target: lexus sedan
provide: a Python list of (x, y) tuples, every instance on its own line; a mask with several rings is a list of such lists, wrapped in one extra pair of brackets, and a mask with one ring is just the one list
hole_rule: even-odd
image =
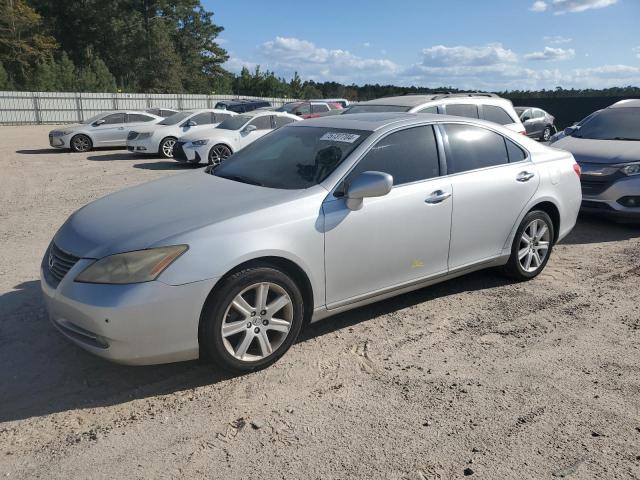
[(41, 264), (41, 284), (51, 321), (64, 336), (94, 354), (126, 364), (153, 364), (205, 357), (233, 371), (251, 371), (273, 364), (294, 343), (304, 325), (350, 309), (488, 267), (500, 267), (517, 280), (530, 280), (544, 270), (555, 244), (573, 229), (581, 201), (578, 167), (570, 153), (546, 147), (497, 124), (454, 116), (398, 113), (377, 113), (326, 117), (292, 123), (253, 142), (218, 166), (175, 175), (114, 193), (89, 204), (72, 214), (54, 236)]
[(581, 178), (583, 197), (582, 210), (587, 213), (601, 215), (625, 222), (640, 222), (640, 100), (622, 100), (609, 107), (596, 112), (579, 124), (565, 130), (566, 136), (554, 142), (553, 147), (567, 150), (574, 155), (582, 170)]
[(128, 151), (136, 153), (158, 155), (164, 158), (172, 158), (174, 147), (178, 138), (186, 134), (215, 127), (228, 118), (237, 114), (223, 110), (205, 109), (178, 112), (153, 125), (134, 129), (129, 132), (126, 144)]
[(203, 162), (214, 165), (218, 165), (235, 152), (240, 150), (264, 135), (276, 129), (293, 122), (302, 120), (299, 117), (282, 112), (255, 110), (248, 113), (228, 118), (215, 128), (191, 133), (179, 138), (174, 148), (174, 160), (196, 164)]
[(125, 147), (130, 129), (154, 124), (163, 119), (159, 116), (147, 112), (129, 111), (107, 111), (91, 117), (80, 124), (69, 125), (49, 131), (49, 143), (53, 148), (69, 149), (75, 152), (84, 152), (89, 151), (95, 147)]

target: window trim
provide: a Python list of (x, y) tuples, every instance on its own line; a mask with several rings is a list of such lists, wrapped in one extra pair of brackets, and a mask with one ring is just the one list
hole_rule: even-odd
[[(523, 164), (528, 163), (532, 163), (532, 159), (530, 151), (517, 141), (507, 137), (502, 133), (496, 129), (483, 125), (479, 125), (462, 121), (445, 121), (437, 123), (437, 127), (440, 131), (443, 143), (443, 154), (445, 162), (445, 174), (440, 177), (453, 177), (492, 169), (501, 168), (506, 166)], [(525, 152), (526, 156), (523, 160), (515, 162), (510, 161), (506, 163), (479, 168), (456, 173), (449, 173), (447, 160), (448, 138), (444, 127), (449, 124), (459, 124), (486, 129), (501, 136), (506, 143), (507, 139), (511, 141)], [(505, 142), (505, 148), (508, 157), (508, 150)]]

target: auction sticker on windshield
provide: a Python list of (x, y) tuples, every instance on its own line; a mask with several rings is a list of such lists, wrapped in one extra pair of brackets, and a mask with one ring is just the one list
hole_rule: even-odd
[(343, 142), (348, 143), (352, 143), (356, 141), (361, 135), (347, 133), (335, 132), (328, 132), (323, 135), (319, 140), (332, 141)]

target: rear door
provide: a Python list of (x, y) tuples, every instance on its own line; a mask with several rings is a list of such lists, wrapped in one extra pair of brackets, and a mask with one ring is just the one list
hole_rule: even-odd
[(343, 185), (348, 185), (358, 174), (367, 171), (381, 171), (390, 174), (394, 180), (392, 191), (385, 196), (365, 199), (361, 210), (352, 211), (346, 207), (344, 198), (331, 195), (323, 203), (325, 241), (326, 299), (328, 308), (334, 308), (351, 301), (447, 271), (451, 214), (451, 186), (448, 179), (440, 177), (440, 164), (433, 127), (429, 125), (409, 128), (390, 133), (377, 141), (346, 177)]
[(486, 261), (499, 255), (520, 214), (539, 186), (538, 170), (521, 147), (493, 130), (475, 125), (449, 123), (442, 125), (446, 156), (446, 166), (452, 188), (453, 207), (449, 261), (449, 268), (454, 269)]

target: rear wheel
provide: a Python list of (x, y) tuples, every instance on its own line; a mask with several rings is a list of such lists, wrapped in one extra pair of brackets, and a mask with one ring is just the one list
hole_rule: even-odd
[(208, 163), (211, 165), (216, 166), (223, 162), (227, 158), (232, 154), (231, 149), (225, 145), (221, 144), (217, 144), (212, 147), (209, 152), (208, 159)]
[(547, 143), (552, 135), (552, 130), (551, 126), (546, 126), (542, 134), (541, 139), (543, 141)]
[(160, 142), (159, 150), (159, 154), (164, 158), (173, 158), (173, 150), (176, 142), (176, 138), (172, 137), (167, 137)]
[(83, 134), (79, 134), (72, 137), (70, 144), (71, 150), (79, 153), (86, 152), (92, 149), (92, 143), (91, 139), (87, 136)]
[(303, 321), (303, 299), (299, 288), (289, 276), (276, 268), (266, 266), (249, 268), (238, 272), (225, 279), (221, 285), (206, 303), (201, 320), (200, 347), (204, 354), (225, 369), (237, 372), (248, 372), (267, 367), (279, 359), (290, 347), (296, 339), (301, 329)]
[(515, 235), (509, 260), (504, 271), (510, 276), (519, 280), (526, 280), (534, 278), (543, 270), (547, 263), (552, 251), (554, 235), (554, 226), (549, 216), (545, 211), (535, 210), (527, 214), (522, 221)]

